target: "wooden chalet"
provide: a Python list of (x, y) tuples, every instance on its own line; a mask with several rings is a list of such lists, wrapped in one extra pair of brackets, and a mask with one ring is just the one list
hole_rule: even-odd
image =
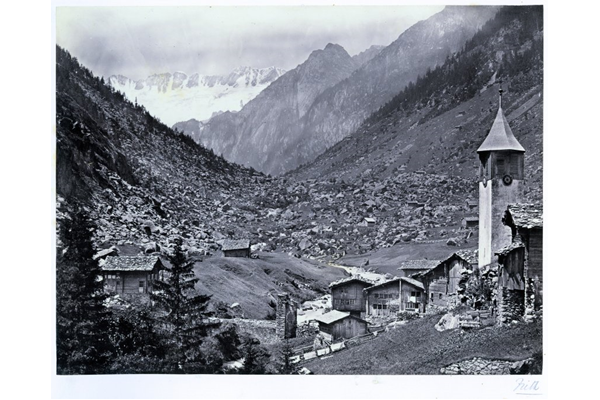
[(533, 306), (536, 310), (541, 307), (543, 296), (543, 262), (542, 253), (543, 231), (543, 210), (542, 205), (534, 204), (510, 204), (507, 209), (502, 220), (505, 225), (511, 227), (512, 237), (512, 243), (496, 252), (500, 266), (499, 273), (499, 288), (504, 288), (513, 291), (522, 291), (523, 299), (533, 299)]
[(400, 277), (400, 311), (425, 312), (425, 292), (423, 283), (415, 279), (407, 277)]
[(374, 227), (376, 223), (376, 219), (371, 217), (366, 217), (365, 216), (364, 221), (367, 227)]
[(460, 303), (459, 296), (463, 289), (461, 284), (465, 278), (463, 270), (473, 270), (473, 264), (457, 253), (454, 253), (447, 258), (441, 261), (434, 267), (415, 276), (423, 282), (424, 288), (426, 295), (426, 304), (441, 307), (447, 307), (456, 305)]
[(386, 316), (395, 315), (400, 309), (400, 278), (396, 278), (389, 281), (374, 285), (365, 289), (366, 311), (368, 316)]
[(339, 311), (348, 312), (353, 316), (362, 317), (365, 315), (366, 307), (363, 289), (364, 289), (373, 285), (372, 283), (356, 277), (352, 277), (331, 283), (329, 286), (331, 290), (332, 300), (332, 308)]
[(336, 310), (332, 310), (315, 318), (319, 325), (319, 331), (323, 333), (326, 339), (332, 341), (342, 338), (346, 339), (367, 333), (367, 328), (368, 322), (349, 313)]
[(477, 228), (479, 223), (479, 219), (478, 216), (467, 216), (463, 218), (461, 222), (461, 226), (466, 229), (472, 229)]
[(160, 272), (165, 268), (158, 256), (110, 256), (100, 262), (100, 266), (104, 283), (104, 288), (107, 293), (127, 294), (147, 294), (152, 292), (154, 286), (154, 282), (161, 279)]
[(400, 277), (364, 289), (366, 300), (367, 315), (374, 316), (394, 316), (398, 312), (403, 311), (424, 312), (424, 288), (423, 284), (415, 279), (404, 277)]
[(250, 257), (251, 252), (250, 245), (250, 240), (246, 239), (236, 240), (227, 239), (223, 241), (222, 248), (223, 255), (226, 257)]

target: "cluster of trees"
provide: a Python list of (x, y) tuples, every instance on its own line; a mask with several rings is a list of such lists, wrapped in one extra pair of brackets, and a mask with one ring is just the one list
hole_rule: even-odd
[(103, 283), (99, 278), (101, 272), (97, 262), (93, 260), (94, 250), (92, 243), (94, 227), (83, 208), (79, 207), (59, 224), (57, 258), (57, 330), (56, 357), (58, 374), (164, 373), (219, 373), (224, 362), (244, 358), (244, 365), (241, 370), (232, 372), (255, 374), (264, 373), (290, 373), (295, 370), (289, 361), (290, 349), (286, 347), (273, 357), (258, 340), (248, 335), (240, 334), (233, 324), (222, 325), (218, 320), (209, 318), (213, 315), (208, 309), (210, 296), (197, 293), (194, 287), (198, 279), (193, 272), (193, 264), (186, 256), (181, 241), (177, 242), (172, 253), (167, 256), (171, 265), (164, 280), (156, 282), (155, 289), (151, 297), (153, 305), (140, 303), (130, 307), (110, 307), (106, 305), (107, 296), (103, 290)]
[[(462, 50), (453, 55), (449, 55), (444, 63), (408, 84), (399, 94), (367, 118), (363, 126), (368, 126), (395, 112), (408, 112), (428, 105), (433, 100), (437, 107), (428, 117), (434, 117), (446, 111), (457, 104), (472, 98), (489, 80), (495, 72), (497, 79), (514, 78), (521, 74), (526, 74), (532, 71), (537, 72), (536, 78), (541, 79), (543, 64), (543, 40), (535, 36), (543, 30), (543, 18), (542, 7), (536, 6), (504, 7), (473, 36), (465, 45)], [(503, 45), (506, 49), (501, 60), (496, 60), (492, 42), (500, 34), (503, 38)], [(529, 41), (531, 45), (523, 51), (513, 51)], [(490, 62), (494, 67), (489, 68)]]

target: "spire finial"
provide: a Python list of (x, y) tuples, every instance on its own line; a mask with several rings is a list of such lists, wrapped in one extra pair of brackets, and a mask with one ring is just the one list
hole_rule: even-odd
[(502, 106), (502, 96), (503, 92), (504, 92), (502, 88), (500, 88), (499, 91), (499, 108), (503, 107)]

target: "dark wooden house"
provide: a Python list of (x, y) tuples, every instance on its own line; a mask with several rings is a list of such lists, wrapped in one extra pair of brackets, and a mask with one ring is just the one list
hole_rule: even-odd
[(147, 294), (152, 292), (154, 286), (154, 282), (161, 279), (160, 272), (164, 267), (158, 256), (124, 256), (120, 257), (112, 256), (108, 256), (105, 260), (101, 260), (100, 264), (105, 291), (109, 293), (126, 294)]
[(245, 239), (237, 240), (225, 239), (222, 245), (223, 256), (228, 257), (250, 257), (251, 252), (250, 245), (250, 240)]
[(422, 272), (427, 271), (433, 268), (439, 264), (441, 260), (408, 260), (402, 262), (400, 267), (398, 268), (399, 276), (409, 277)]
[(400, 278), (396, 278), (389, 281), (378, 284), (364, 289), (366, 304), (366, 309), (367, 315), (384, 317), (396, 314), (400, 309)]
[(477, 210), (479, 202), (475, 199), (467, 199), (466, 202), (465, 206), (467, 211), (472, 211)]
[(461, 222), (461, 226), (466, 229), (474, 229), (478, 227), (479, 220), (478, 216), (467, 216), (463, 218)]
[(336, 310), (333, 310), (325, 314), (319, 316), (315, 318), (319, 325), (319, 331), (323, 333), (326, 339), (333, 341), (342, 338), (346, 339), (367, 333), (367, 327), (368, 323), (364, 320), (349, 313)]
[(543, 231), (543, 208), (541, 204), (509, 204), (502, 220), (505, 225), (511, 228), (512, 243), (497, 252), (499, 268), (499, 286), (500, 318), (505, 317), (501, 314), (507, 314), (509, 308), (513, 310), (518, 309), (513, 303), (523, 300), (524, 312), (527, 307), (537, 310), (541, 308), (543, 301), (543, 262), (542, 253)]
[(376, 224), (376, 219), (371, 217), (366, 217), (365, 216), (364, 221), (367, 227), (374, 227)]
[(363, 289), (372, 286), (372, 283), (356, 277), (352, 277), (331, 283), (329, 286), (331, 290), (332, 300), (332, 308), (339, 311), (348, 312), (353, 315), (359, 317), (364, 317), (366, 310), (365, 299), (363, 293)]
[(441, 261), (434, 267), (428, 271), (422, 272), (414, 276), (423, 282), (426, 296), (426, 304), (429, 305), (443, 307), (448, 307), (460, 304), (460, 294), (464, 288), (461, 285), (465, 279), (464, 270), (472, 270), (472, 264), (457, 253), (454, 253), (447, 258)]
[(425, 312), (425, 292), (423, 283), (415, 279), (407, 277), (400, 277), (400, 311), (408, 311), (421, 313)]

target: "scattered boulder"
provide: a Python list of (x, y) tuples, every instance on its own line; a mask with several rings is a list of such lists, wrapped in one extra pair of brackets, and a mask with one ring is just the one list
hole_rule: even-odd
[(457, 246), (458, 244), (456, 240), (457, 239), (451, 238), (446, 241), (446, 245), (451, 246)]
[(435, 326), (435, 329), (440, 332), (452, 329), (454, 329), (458, 328), (459, 324), (459, 317), (457, 316), (452, 315), (451, 313), (446, 313)]

